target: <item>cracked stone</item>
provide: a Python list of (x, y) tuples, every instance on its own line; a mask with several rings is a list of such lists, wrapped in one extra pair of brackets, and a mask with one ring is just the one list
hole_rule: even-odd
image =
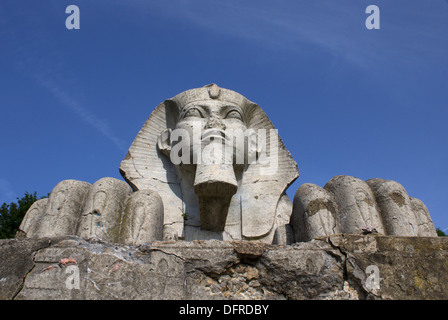
[[(33, 240), (0, 240), (0, 299), (257, 299), (448, 299), (448, 238), (427, 238), (340, 234), (290, 246), (265, 246), (249, 242), (244, 245), (216, 240), (188, 242), (154, 242), (139, 246), (122, 246), (94, 240), (86, 241), (76, 237)], [(68, 265), (61, 265), (42, 272), (47, 267), (70, 259), (76, 260), (76, 265), (69, 266), (79, 268), (80, 289), (70, 289), (66, 287)], [(367, 266), (377, 266), (381, 280), (379, 289), (371, 289), (367, 283)]]

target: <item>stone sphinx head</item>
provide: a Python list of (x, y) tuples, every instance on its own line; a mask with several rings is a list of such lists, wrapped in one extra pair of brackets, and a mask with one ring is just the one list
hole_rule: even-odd
[(273, 239), (276, 228), (288, 223), (291, 210), (290, 202), (284, 192), (287, 188), (298, 176), (297, 165), (285, 148), (272, 124), (259, 106), (234, 91), (221, 88), (214, 84), (183, 92), (165, 101), (156, 108), (136, 137), (120, 167), (120, 172), (134, 190), (153, 190), (159, 193), (163, 201), (164, 209), (164, 238), (179, 238), (187, 240), (213, 238), (226, 240), (239, 239), (264, 239), (269, 242)]

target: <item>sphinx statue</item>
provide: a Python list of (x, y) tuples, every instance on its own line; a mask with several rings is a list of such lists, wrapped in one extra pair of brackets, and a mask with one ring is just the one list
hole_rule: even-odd
[(138, 133), (118, 169), (125, 181), (113, 178), (102, 178), (93, 184), (74, 180), (61, 181), (53, 190), (48, 199), (39, 200), (28, 211), (19, 229), (18, 237), (38, 238), (71, 235), (130, 245), (138, 245), (157, 240), (185, 241), (215, 239), (227, 241), (242, 240), (284, 245), (339, 233), (357, 233), (374, 232), (387, 235), (418, 236), (436, 236), (435, 229), (426, 207), (420, 200), (409, 197), (403, 187), (397, 183), (381, 179), (362, 180), (347, 176), (338, 176), (330, 180), (323, 188), (310, 183), (303, 184), (296, 192), (293, 204), (286, 193), (287, 188), (300, 176), (297, 165), (264, 111), (255, 103), (236, 92), (212, 84), (199, 88), (188, 90), (164, 101), (154, 109)]
[[(120, 167), (121, 174), (134, 190), (155, 190), (161, 196), (164, 207), (164, 238), (189, 240), (204, 239), (239, 240), (245, 239), (272, 242), (277, 228), (287, 226), (292, 210), (292, 204), (285, 192), (287, 188), (299, 175), (296, 163), (286, 149), (269, 119), (259, 106), (232, 90), (224, 89), (214, 84), (201, 88), (189, 90), (163, 102), (154, 110), (136, 137)], [(279, 242), (285, 242), (277, 237)]]

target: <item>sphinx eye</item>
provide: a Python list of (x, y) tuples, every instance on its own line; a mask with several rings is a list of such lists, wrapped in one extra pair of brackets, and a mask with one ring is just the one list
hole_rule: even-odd
[(234, 110), (232, 110), (228, 112), (225, 118), (228, 119), (237, 119), (241, 121), (242, 121), (242, 116), (239, 111)]
[(201, 118), (203, 117), (202, 114), (199, 109), (195, 108), (191, 108), (184, 114), (184, 118), (189, 117), (197, 117)]

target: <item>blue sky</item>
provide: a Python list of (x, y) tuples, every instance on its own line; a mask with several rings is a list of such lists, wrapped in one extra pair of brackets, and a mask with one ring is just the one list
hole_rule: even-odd
[[(448, 215), (446, 211), (448, 164), (448, 0), (394, 0), (251, 1), (175, 0), (164, 1), (134, 0), (52, 0), (29, 1), (1, 0), (0, 7), (0, 144), (0, 203), (13, 201), (27, 191), (45, 195), (59, 182), (65, 179), (77, 179), (92, 183), (105, 176), (120, 178), (118, 167), (132, 141), (155, 106), (182, 91), (212, 83), (237, 91), (258, 104), (269, 116), (298, 165), (301, 175), (288, 191), (291, 198), (302, 183), (310, 182), (322, 186), (334, 176), (344, 174), (366, 179), (377, 177), (399, 181), (411, 196), (424, 200), (437, 227), (448, 229)], [(367, 30), (365, 8), (372, 3), (380, 8), (381, 30)], [(65, 8), (72, 4), (80, 7), (80, 30), (67, 30)]]

